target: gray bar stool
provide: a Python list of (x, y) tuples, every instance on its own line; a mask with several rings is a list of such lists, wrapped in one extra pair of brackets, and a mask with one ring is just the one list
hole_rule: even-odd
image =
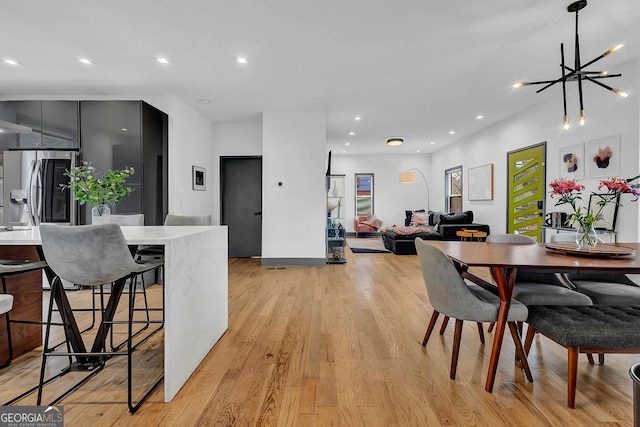
[(8, 294), (0, 294), (0, 315), (4, 314), (6, 321), (7, 340), (8, 348), (8, 356), (7, 361), (0, 365), (0, 369), (9, 366), (12, 360), (13, 356), (12, 346), (11, 331), (9, 313), (13, 307), (13, 296)]
[(6, 278), (10, 276), (34, 271), (47, 267), (47, 263), (43, 261), (33, 262), (18, 260), (0, 260), (0, 277), (2, 285), (2, 292), (0, 295), (0, 315), (5, 314), (8, 348), (8, 357), (7, 361), (0, 365), (0, 369), (6, 367), (12, 362), (13, 356), (11, 329), (11, 323), (42, 324), (42, 322), (33, 321), (13, 320), (10, 319), (9, 311), (12, 309), (14, 300), (13, 296), (7, 293), (7, 289)]
[[(90, 374), (49, 404), (52, 405), (64, 398), (105, 367), (107, 360), (113, 356), (127, 356), (128, 374), (128, 404), (130, 413), (134, 413), (162, 380), (162, 375), (143, 396), (134, 405), (132, 393), (132, 354), (138, 346), (148, 339), (151, 335), (133, 344), (133, 324), (147, 321), (133, 321), (135, 299), (132, 283), (135, 276), (158, 267), (164, 261), (156, 260), (143, 264), (135, 263), (119, 225), (111, 224), (68, 227), (44, 224), (40, 226), (43, 253), (50, 267), (56, 275), (51, 285), (51, 296), (47, 316), (37, 401), (37, 405), (41, 405), (47, 358), (55, 356), (68, 357), (71, 362), (63, 372), (78, 371), (86, 371)], [(87, 350), (78, 330), (73, 313), (69, 306), (61, 279), (83, 286), (98, 286), (112, 283), (110, 298), (102, 314), (102, 320), (91, 348)], [(124, 323), (113, 320), (120, 297), (128, 280), (130, 284), (128, 318), (126, 322), (128, 330), (125, 352), (106, 351), (106, 337), (113, 324)], [(68, 341), (69, 352), (55, 351), (48, 346), (51, 330), (54, 299), (58, 307)]]

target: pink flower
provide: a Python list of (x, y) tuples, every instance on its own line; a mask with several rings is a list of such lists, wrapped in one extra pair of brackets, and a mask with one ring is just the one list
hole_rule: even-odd
[(601, 180), (599, 186), (598, 184), (598, 189), (606, 188), (610, 193), (616, 194), (620, 193), (621, 194), (627, 193), (631, 194), (635, 197), (632, 201), (637, 201), (640, 196), (640, 192), (634, 188), (629, 185), (626, 179), (621, 179), (614, 177), (609, 180)]
[(552, 190), (550, 193), (551, 197), (558, 196), (570, 196), (574, 192), (579, 192), (584, 190), (585, 188), (583, 185), (576, 183), (575, 179), (564, 179), (560, 178), (553, 181), (549, 184)]

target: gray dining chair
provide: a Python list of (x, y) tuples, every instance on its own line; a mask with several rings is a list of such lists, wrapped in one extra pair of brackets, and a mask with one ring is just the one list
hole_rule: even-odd
[[(500, 303), (499, 297), (477, 285), (467, 285), (447, 256), (437, 248), (426, 243), (421, 238), (416, 238), (415, 244), (423, 275), (429, 300), (434, 310), (422, 343), (423, 347), (426, 345), (440, 314), (456, 319), (450, 374), (450, 379), (455, 379), (463, 324), (464, 320), (479, 322), (496, 322)], [(530, 369), (524, 353), (521, 337), (515, 323), (517, 321), (526, 321), (528, 314), (527, 307), (512, 299), (507, 317), (508, 326), (514, 341), (518, 357), (529, 381), (533, 381)]]
[[(134, 321), (135, 296), (131, 284), (135, 276), (156, 268), (162, 264), (163, 260), (155, 260), (142, 264), (136, 262), (132, 256), (119, 224), (107, 224), (68, 227), (46, 224), (40, 226), (43, 253), (48, 264), (56, 276), (51, 285), (51, 293), (65, 295), (61, 280), (65, 280), (83, 286), (100, 286), (106, 284), (112, 284), (110, 299), (102, 314), (102, 320), (90, 351), (76, 351), (58, 352), (48, 346), (51, 332), (54, 297), (50, 299), (46, 324), (37, 401), (37, 405), (41, 405), (47, 358), (57, 356), (69, 358), (71, 370), (71, 358), (74, 357), (79, 364), (93, 364), (89, 375), (53, 401), (53, 405), (81, 385), (90, 377), (105, 367), (106, 361), (113, 356), (127, 356), (128, 376), (128, 406), (131, 413), (135, 412), (158, 384), (162, 381), (162, 376), (134, 405), (132, 387), (132, 354), (147, 337), (134, 344), (132, 324), (146, 321)], [(114, 323), (113, 319), (119, 298), (123, 292), (127, 281), (129, 282), (129, 304), (127, 320), (128, 332), (125, 351), (106, 352), (106, 337)], [(71, 327), (71, 323), (76, 321), (62, 316), (66, 333)]]
[[(592, 305), (592, 300), (586, 295), (571, 289), (569, 283), (565, 280), (561, 274), (552, 272), (543, 272), (536, 270), (518, 269), (512, 297), (527, 306), (536, 305)], [(529, 236), (521, 234), (493, 234), (487, 237), (486, 242), (492, 244), (537, 244), (536, 240)]]

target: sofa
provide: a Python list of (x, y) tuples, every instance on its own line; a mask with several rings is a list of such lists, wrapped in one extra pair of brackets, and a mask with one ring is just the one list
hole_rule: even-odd
[(471, 229), (481, 231), (490, 234), (490, 227), (486, 224), (473, 223), (473, 211), (468, 211), (457, 213), (449, 213), (418, 210), (420, 211), (405, 211), (406, 215), (404, 227), (391, 227), (383, 230), (382, 235), (385, 248), (398, 255), (409, 255), (416, 254), (415, 243), (415, 238), (419, 237), (425, 240), (441, 240), (460, 241), (461, 237), (457, 236), (458, 231), (466, 229)]

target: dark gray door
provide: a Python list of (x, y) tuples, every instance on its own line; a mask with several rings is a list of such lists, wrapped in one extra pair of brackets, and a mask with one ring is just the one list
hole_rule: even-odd
[(229, 257), (246, 257), (261, 256), (262, 204), (262, 157), (221, 157), (221, 224), (228, 226), (229, 236)]

